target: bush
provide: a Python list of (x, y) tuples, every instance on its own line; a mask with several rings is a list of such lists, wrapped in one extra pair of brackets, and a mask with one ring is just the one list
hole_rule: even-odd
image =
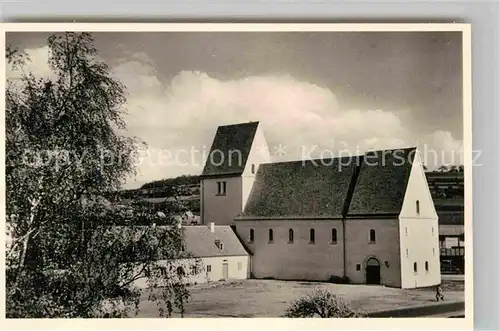
[(347, 276), (339, 277), (340, 276), (331, 275), (328, 280), (328, 282), (336, 284), (349, 284), (350, 282), (349, 278)]
[(314, 317), (329, 318), (352, 318), (361, 317), (363, 315), (351, 309), (345, 301), (340, 297), (330, 292), (322, 290), (315, 290), (315, 291), (292, 302), (287, 309), (283, 317), (294, 318), (310, 318)]

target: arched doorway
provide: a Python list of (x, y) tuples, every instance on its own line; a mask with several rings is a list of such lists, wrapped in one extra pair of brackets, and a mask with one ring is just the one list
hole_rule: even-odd
[(376, 258), (372, 257), (367, 260), (366, 265), (366, 283), (369, 284), (380, 284), (380, 264), (378, 260)]

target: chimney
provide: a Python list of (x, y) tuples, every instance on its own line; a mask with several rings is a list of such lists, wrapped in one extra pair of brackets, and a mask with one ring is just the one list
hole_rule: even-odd
[(210, 222), (209, 225), (210, 230), (213, 234), (215, 229), (215, 224), (214, 222)]

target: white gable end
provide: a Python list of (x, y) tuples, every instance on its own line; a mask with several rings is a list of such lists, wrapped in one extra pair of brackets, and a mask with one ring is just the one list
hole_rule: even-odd
[(415, 155), (407, 185), (402, 208), (399, 219), (400, 245), (401, 271), (401, 288), (412, 288), (438, 285), (441, 281), (439, 251), (439, 240), (438, 217), (434, 205), (418, 150)]
[[(400, 219), (405, 218), (412, 218), (416, 217), (423, 218), (437, 218), (438, 217), (436, 212), (431, 194), (428, 185), (426, 176), (423, 167), (419, 151), (417, 149), (416, 151), (409, 178), (400, 215)], [(418, 206), (419, 212), (417, 215), (417, 200), (419, 207)]]

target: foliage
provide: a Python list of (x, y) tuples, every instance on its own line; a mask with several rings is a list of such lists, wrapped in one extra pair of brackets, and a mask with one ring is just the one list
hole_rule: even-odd
[(349, 318), (362, 317), (362, 314), (353, 311), (342, 298), (330, 292), (323, 290), (315, 290), (315, 291), (292, 302), (286, 310), (284, 317), (295, 318), (311, 318), (315, 317), (326, 318)]
[(459, 166), (453, 165), (447, 166), (445, 165), (441, 165), (437, 170), (437, 172), (464, 172), (464, 166), (462, 165), (457, 165)]
[[(118, 207), (103, 198), (105, 192), (118, 191), (127, 178), (134, 175), (139, 150), (144, 146), (138, 139), (124, 136), (125, 123), (123, 119), (126, 96), (125, 87), (111, 75), (109, 68), (99, 57), (89, 33), (66, 33), (49, 37), (49, 64), (52, 70), (52, 76), (40, 78), (26, 71), (27, 56), (8, 46), (6, 54), (8, 64), (19, 76), (12, 75), (7, 81), (6, 96), (6, 210), (9, 235), (6, 264), (6, 317), (116, 317), (128, 315), (139, 307), (140, 292), (134, 285), (135, 280), (147, 279), (152, 291), (162, 293), (149, 298), (159, 302), (160, 313), (168, 317), (176, 306), (182, 313), (188, 293), (182, 276), (168, 268), (180, 257), (187, 257), (182, 252), (182, 233), (176, 226), (158, 227), (152, 225), (165, 220), (170, 211), (166, 208), (162, 216), (140, 206)], [(118, 229), (129, 229), (133, 223), (146, 225), (131, 232)]]
[(331, 275), (328, 280), (328, 282), (338, 284), (349, 284), (350, 281), (348, 277), (346, 276), (338, 277), (340, 276)]
[(141, 189), (147, 189), (161, 187), (170, 186), (191, 185), (195, 185), (199, 184), (199, 176), (193, 175), (184, 175), (173, 178), (169, 178), (161, 180), (151, 182), (147, 183), (142, 186), (141, 185)]

